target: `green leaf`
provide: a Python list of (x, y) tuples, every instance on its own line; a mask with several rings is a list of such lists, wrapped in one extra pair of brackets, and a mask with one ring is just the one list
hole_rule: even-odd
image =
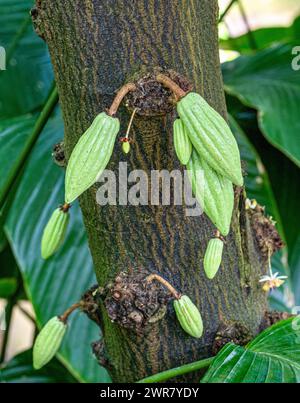
[[(95, 283), (91, 258), (88, 248), (80, 211), (77, 204), (73, 205), (70, 212), (71, 216), (65, 243), (54, 257), (44, 262), (40, 255), (40, 243), (43, 230), (53, 210), (63, 202), (63, 189), (64, 171), (53, 163), (51, 155), (52, 145), (63, 138), (63, 123), (60, 115), (57, 115), (49, 120), (31, 154), (20, 183), (5, 226), (6, 233), (23, 276), (26, 291), (33, 304), (39, 328), (50, 318), (61, 313), (73, 303), (79, 300), (83, 292)], [(82, 382), (101, 382), (109, 379), (105, 370), (99, 366), (92, 354), (90, 345), (92, 341), (99, 339), (99, 328), (82, 314), (73, 314), (68, 331), (59, 354), (59, 358), (74, 376)]]
[(238, 143), (242, 161), (244, 161), (246, 166), (246, 170), (245, 185), (247, 193), (247, 197), (250, 199), (255, 199), (261, 205), (266, 207), (266, 213), (274, 217), (277, 223), (277, 227), (284, 238), (284, 232), (277, 204), (270, 182), (268, 174), (264, 166), (258, 153), (247, 137), (245, 133), (234, 118), (229, 114), (229, 123), (232, 131)]
[[(300, 299), (300, 244), (299, 227), (300, 219), (299, 200), (300, 196), (299, 177), (299, 169), (289, 160), (275, 150), (277, 152), (267, 152), (268, 171), (272, 182), (272, 186), (277, 202), (282, 222), (284, 226), (285, 240), (288, 252), (287, 256), (283, 256), (285, 264), (289, 269), (289, 279), (291, 291), (293, 294), (295, 305), (300, 305)], [(290, 297), (289, 305), (293, 304), (293, 301)]]
[[(257, 49), (261, 50), (267, 47), (276, 42), (282, 41), (285, 38), (292, 39), (289, 34), (290, 32), (289, 28), (283, 27), (270, 27), (266, 28), (262, 28), (252, 31), (252, 36), (254, 39)], [(220, 40), (220, 45), (221, 49), (228, 50), (234, 50), (244, 54), (249, 53), (253, 53), (253, 48), (249, 40), (249, 34), (247, 33), (237, 37), (231, 37), (225, 40)]]
[[(282, 221), (280, 212), (278, 208), (277, 200), (275, 196), (272, 188), (267, 170), (263, 164), (259, 155), (256, 150), (247, 137), (245, 133), (234, 118), (229, 114), (229, 124), (238, 143), (241, 155), (241, 159), (246, 163), (246, 171), (245, 186), (248, 198), (257, 200), (259, 204), (265, 207), (266, 214), (271, 216), (275, 219), (277, 228), (282, 238), (285, 239), (285, 226)], [(283, 311), (287, 311), (291, 310), (287, 306), (287, 301), (285, 301), (284, 290), (288, 285), (288, 281), (285, 286), (271, 293), (269, 300), (271, 308)], [(288, 264), (284, 264), (283, 254), (286, 255), (287, 251), (279, 251), (272, 256), (272, 267), (274, 272), (278, 271), (283, 275), (290, 275), (290, 270)]]
[[(0, 253), (4, 250), (7, 244), (7, 241), (3, 228), (0, 228)], [(0, 215), (0, 219), (1, 221), (1, 217)]]
[(30, 349), (14, 357), (0, 369), (0, 383), (53, 383), (74, 383), (76, 381), (68, 371), (55, 359), (51, 361), (48, 365), (39, 370), (34, 370), (32, 363), (32, 350)]
[(280, 322), (267, 329), (258, 336), (244, 348), (231, 343), (226, 345), (218, 354), (212, 364), (202, 381), (204, 383), (246, 383), (250, 382), (257, 383), (296, 383), (300, 382), (300, 351), (299, 347), (300, 337), (300, 332), (299, 319), (291, 318)]
[[(257, 50), (261, 50), (275, 43), (280, 42), (290, 42), (294, 41), (298, 39), (300, 34), (300, 17), (298, 17), (293, 23), (290, 27), (270, 27), (262, 28), (255, 30), (251, 31), (252, 36), (255, 42)], [(244, 54), (249, 53), (253, 53), (253, 49), (249, 40), (249, 34), (247, 33), (237, 37), (232, 37), (225, 40), (220, 40), (220, 47), (225, 50), (234, 50)]]
[(298, 236), (294, 246), (289, 255), (289, 263), (292, 269), (292, 279), (293, 287), (295, 298), (295, 305), (299, 307), (300, 305), (300, 234), (298, 234)]
[(34, 110), (42, 104), (50, 88), (53, 78), (53, 74), (47, 47), (44, 41), (38, 37), (34, 31), (29, 13), (30, 10), (33, 5), (33, 1), (26, 0), (17, 2), (14, 0), (2, 0), (0, 6), (0, 46), (4, 47), (6, 52), (6, 70), (0, 72), (0, 88), (1, 92), (0, 113), (0, 118), (6, 118), (21, 115)]
[(20, 280), (20, 273), (16, 262), (14, 256), (8, 243), (4, 249), (0, 254), (0, 265), (1, 269), (0, 274), (0, 298), (9, 299), (8, 303), (15, 304), (17, 300), (22, 300), (26, 299), (26, 296)]
[(268, 298), (269, 304), (272, 310), (274, 310), (280, 312), (286, 312), (291, 313), (291, 307), (287, 306), (287, 302), (284, 293), (282, 292), (282, 288), (278, 289), (276, 289), (271, 292)]
[(17, 286), (17, 282), (15, 278), (0, 278), (0, 298), (8, 299), (6, 298), (8, 298), (16, 292)]
[[(300, 248), (299, 225), (294, 224), (300, 222), (300, 213), (298, 201), (300, 197), (299, 176), (299, 168), (284, 155), (268, 143), (260, 133), (255, 114), (241, 106), (238, 99), (229, 97), (229, 110), (238, 118), (239, 122), (245, 129), (251, 140), (255, 142), (255, 149), (261, 152), (261, 157), (270, 182), (271, 192), (273, 195), (261, 202), (261, 198), (257, 197), (257, 199), (261, 204), (266, 206), (266, 213), (271, 214), (277, 223), (277, 228), (286, 245), (285, 249), (275, 254), (272, 258), (272, 266), (274, 271), (278, 271), (283, 274), (287, 274), (289, 278), (285, 285), (275, 292), (271, 292), (271, 305), (274, 309), (278, 309), (284, 301), (286, 311), (290, 311), (294, 304), (299, 306), (300, 302), (300, 262), (299, 255)], [(271, 201), (272, 197), (275, 201), (277, 209), (270, 209)], [(252, 198), (251, 191), (247, 186), (248, 196)]]
[(299, 113), (300, 95), (300, 87), (299, 72), (292, 69), (291, 64), (293, 56), (291, 54), (293, 46), (285, 44), (273, 47), (260, 52), (252, 56), (242, 56), (235, 60), (224, 64), (223, 68), (225, 88), (228, 93), (237, 96), (244, 104), (258, 109), (258, 117), (260, 129), (270, 143), (280, 150), (300, 167), (300, 144), (296, 133), (299, 133), (300, 127)]
[(299, 290), (298, 286), (300, 278), (299, 256), (300, 244), (299, 230), (300, 216), (299, 201), (300, 197), (299, 174), (300, 172), (298, 167), (282, 154), (272, 147), (268, 149), (264, 146), (264, 159), (272, 184), (273, 191), (276, 199), (279, 211), (284, 228), (285, 237), (285, 241), (288, 247), (288, 261), (291, 271), (292, 281), (295, 295), (299, 301), (299, 294), (296, 288)]
[(2, 120), (0, 122), (0, 156), (1, 160), (0, 169), (0, 194), (1, 190), (5, 184), (10, 172), (14, 167), (18, 161), (18, 157), (21, 152), (28, 137), (31, 132), (34, 125), (36, 119), (36, 115), (26, 114), (28, 115), (23, 115), (13, 118)]

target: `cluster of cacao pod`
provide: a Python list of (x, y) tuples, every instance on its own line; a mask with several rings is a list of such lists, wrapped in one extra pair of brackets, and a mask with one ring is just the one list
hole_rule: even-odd
[[(226, 121), (197, 93), (190, 92), (177, 103), (177, 110), (179, 118), (175, 120), (173, 128), (174, 140), (174, 146), (178, 159), (182, 164), (187, 166), (189, 177), (194, 195), (205, 213), (223, 236), (228, 235), (234, 206), (234, 194), (233, 185), (242, 186), (243, 182), (239, 150), (235, 139)], [(217, 272), (221, 262), (223, 247), (223, 241), (217, 237), (210, 240), (204, 257), (204, 269), (209, 279), (213, 278)]]

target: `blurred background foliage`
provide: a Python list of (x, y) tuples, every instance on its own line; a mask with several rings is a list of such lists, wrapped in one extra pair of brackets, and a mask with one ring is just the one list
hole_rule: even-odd
[[(53, 209), (63, 201), (63, 170), (53, 163), (51, 155), (53, 145), (62, 139), (64, 128), (53, 80), (53, 73), (46, 44), (33, 32), (29, 11), (33, 4), (32, 0), (2, 0), (0, 4), (0, 45), (6, 50), (6, 71), (0, 71), (0, 271), (0, 337), (1, 359), (0, 382), (104, 382), (109, 380), (106, 371), (99, 367), (91, 352), (90, 343), (99, 339), (98, 328), (80, 314), (71, 318), (71, 328), (57, 357), (42, 370), (34, 371), (31, 364), (31, 347), (34, 334), (51, 317), (62, 312), (80, 297), (83, 292), (95, 282), (89, 250), (79, 208), (76, 202), (72, 208), (71, 221), (66, 241), (53, 260), (43, 261), (40, 256), (40, 242), (42, 231)], [(290, 276), (284, 286), (270, 294), (270, 308), (285, 311), (296, 310), (300, 302), (300, 212), (299, 208), (300, 192), (299, 180), (300, 150), (299, 134), (300, 70), (292, 69), (292, 61), (298, 55), (291, 52), (300, 42), (300, 5), (298, 0), (240, 1), (220, 1), (220, 51), (230, 124), (239, 144), (242, 157), (247, 166), (246, 188), (248, 196), (264, 206), (267, 214), (273, 217), (286, 247), (272, 258), (272, 269)], [(18, 349), (9, 348), (18, 333), (28, 333), (27, 350), (17, 354)], [(17, 327), (15, 316), (16, 312), (27, 320), (24, 330)]]

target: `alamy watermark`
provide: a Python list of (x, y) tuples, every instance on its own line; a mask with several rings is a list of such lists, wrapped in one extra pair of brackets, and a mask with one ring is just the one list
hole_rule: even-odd
[(294, 71), (299, 71), (300, 69), (300, 46), (294, 46), (292, 50), (292, 55), (296, 55), (295, 56), (292, 60), (291, 66)]
[[(168, 170), (151, 170), (149, 174), (144, 171), (139, 169), (128, 172), (128, 166), (127, 162), (120, 162), (117, 172), (109, 170), (104, 170), (97, 182), (102, 184), (97, 190), (96, 199), (98, 204), (102, 206), (107, 205), (119, 205), (124, 206), (128, 205), (135, 206), (144, 206), (148, 205), (157, 206), (161, 205), (166, 206), (172, 205), (177, 206), (184, 205), (186, 216), (198, 216), (203, 213), (205, 184), (204, 177), (204, 171), (198, 170), (194, 172), (188, 171), (173, 170), (169, 172)], [(193, 195), (190, 179), (191, 178), (197, 193), (197, 199)], [(197, 200), (201, 201), (201, 208), (200, 205)]]
[(6, 52), (4, 47), (0, 46), (0, 70), (6, 70)]

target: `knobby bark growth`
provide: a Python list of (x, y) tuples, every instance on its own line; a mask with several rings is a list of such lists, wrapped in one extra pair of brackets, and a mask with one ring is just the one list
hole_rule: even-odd
[[(226, 324), (239, 326), (251, 336), (257, 333), (266, 307), (266, 297), (258, 282), (260, 275), (264, 274), (266, 259), (262, 257), (249, 217), (244, 208), (244, 194), (242, 189), (236, 189), (235, 209), (230, 233), (227, 237), (221, 270), (213, 281), (206, 279), (202, 265), (205, 248), (215, 229), (206, 217), (186, 217), (183, 206), (99, 206), (96, 201), (96, 185), (79, 197), (99, 285), (104, 287), (121, 271), (132, 268), (131, 273), (138, 273), (138, 268), (160, 274), (180, 291), (190, 296), (201, 311), (205, 328), (204, 336), (198, 340), (185, 334), (176, 321), (171, 303), (164, 318), (148, 326), (142, 335), (111, 322), (103, 305), (102, 309), (104, 340), (110, 371), (114, 381), (133, 381), (148, 375), (211, 355), (214, 338), (218, 329)], [(218, 14), (217, 0), (55, 0), (37, 1), (34, 17), (35, 28), (48, 44), (55, 73), (65, 125), (65, 144), (68, 157), (80, 136), (91, 123), (95, 115), (109, 107), (117, 89), (142, 71), (149, 71), (158, 66), (164, 69), (172, 69), (187, 77), (192, 86), (218, 111), (226, 117), (226, 109), (219, 61), (217, 24)], [(174, 111), (163, 116), (149, 117), (136, 114), (131, 133), (134, 143), (128, 156), (124, 156), (118, 143), (108, 168), (117, 171), (119, 161), (128, 162), (128, 173), (135, 169), (142, 169), (148, 173), (153, 169), (179, 169), (172, 142), (172, 122), (177, 115)], [(122, 123), (121, 135), (124, 135), (130, 115), (124, 104), (118, 113)], [(198, 375), (194, 374), (185, 379), (198, 381)]]

